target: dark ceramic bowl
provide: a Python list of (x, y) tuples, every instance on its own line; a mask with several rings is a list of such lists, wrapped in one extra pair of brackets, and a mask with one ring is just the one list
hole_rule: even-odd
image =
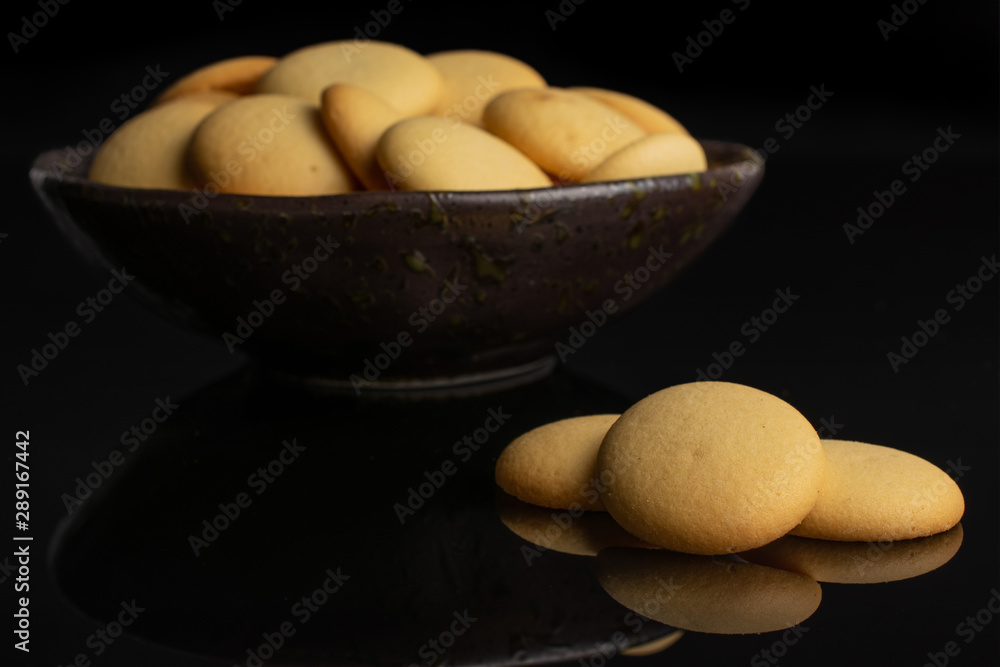
[(518, 191), (454, 192), (369, 192), (335, 196), (281, 197), (120, 188), (86, 180), (87, 161), (66, 170), (69, 152), (57, 149), (38, 156), (31, 172), (33, 184), (62, 229), (87, 258), (137, 276), (127, 290), (184, 325), (210, 333), (229, 348), (247, 351), (281, 374), (351, 391), (421, 389), (485, 382), (521, 382), (551, 370), (557, 352), (580, 346), (606, 320), (614, 319), (653, 296), (719, 236), (749, 199), (763, 176), (763, 167), (743, 145), (704, 141), (710, 169), (703, 173)]

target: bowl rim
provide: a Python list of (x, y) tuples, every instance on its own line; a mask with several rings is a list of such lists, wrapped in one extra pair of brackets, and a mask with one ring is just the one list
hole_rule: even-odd
[(188, 189), (141, 188), (110, 185), (91, 180), (85, 176), (96, 150), (92, 151), (64, 173), (55, 173), (54, 164), (75, 149), (71, 146), (46, 150), (36, 155), (29, 172), (29, 177), (38, 189), (45, 181), (87, 189), (110, 198), (128, 195), (133, 202), (171, 203), (177, 206), (194, 201), (199, 196), (210, 201), (242, 207), (251, 202), (255, 210), (286, 208), (290, 204), (303, 203), (337, 205), (352, 202), (362, 205), (384, 204), (393, 199), (405, 200), (408, 196), (444, 198), (452, 205), (471, 205), (496, 204), (499, 199), (521, 204), (531, 203), (537, 200), (573, 200), (612, 196), (642, 190), (676, 191), (699, 188), (709, 183), (721, 181), (725, 176), (739, 173), (741, 177), (734, 187), (742, 186), (747, 179), (763, 171), (764, 161), (756, 150), (742, 143), (714, 140), (696, 139), (704, 148), (710, 166), (705, 171), (586, 183), (576, 183), (539, 188), (492, 190), (413, 190), (359, 191), (347, 193), (307, 195), (269, 195), (217, 192), (209, 193), (207, 187)]

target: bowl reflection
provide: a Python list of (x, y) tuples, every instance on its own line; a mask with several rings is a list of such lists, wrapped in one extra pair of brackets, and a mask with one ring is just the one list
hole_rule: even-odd
[[(587, 559), (553, 552), (526, 560), (521, 541), (496, 516), (493, 480), (494, 458), (520, 428), (530, 428), (575, 411), (619, 411), (627, 400), (559, 371), (528, 387), (447, 402), (355, 401), (280, 386), (243, 372), (177, 401), (180, 407), (69, 517), (54, 543), (53, 570), (61, 591), (86, 614), (107, 624), (132, 600), (144, 611), (126, 631), (147, 641), (234, 664), (398, 665), (403, 664), (502, 665), (566, 662), (598, 656), (612, 642), (624, 649), (649, 644), (676, 629), (631, 615), (598, 588)], [(484, 442), (469, 439), (495, 414), (502, 423)]]

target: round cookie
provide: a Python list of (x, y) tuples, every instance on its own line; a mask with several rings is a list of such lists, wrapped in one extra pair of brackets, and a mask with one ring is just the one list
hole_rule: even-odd
[(121, 187), (179, 189), (190, 189), (196, 187), (196, 180), (189, 171), (186, 160), (188, 148), (198, 124), (220, 104), (221, 100), (198, 98), (194, 99), (179, 99), (169, 104), (149, 109), (128, 120), (111, 135), (99, 148), (91, 165), (88, 176), (91, 180)]
[(318, 105), (323, 90), (336, 83), (347, 83), (357, 85), (383, 100), (405, 116), (425, 114), (435, 107), (441, 93), (442, 75), (423, 56), (402, 46), (383, 42), (369, 41), (358, 45), (355, 40), (342, 40), (314, 45), (297, 50), (281, 58), (258, 82), (257, 92), (293, 95)]
[(948, 530), (957, 524), (964, 513), (964, 498), (957, 484), (941, 469), (918, 456), (892, 448), (852, 441), (824, 440), (823, 445), (827, 461), (827, 471), (815, 507), (791, 533), (798, 536), (841, 541), (875, 541), (902, 540), (936, 534)]
[(317, 107), (295, 97), (279, 95), (249, 95), (222, 106), (203, 120), (194, 135), (190, 149), (190, 161), (196, 173), (206, 185), (212, 183), (222, 192), (269, 195), (319, 195), (345, 193), (356, 189), (356, 181), (326, 133)]
[(210, 91), (226, 91), (239, 95), (251, 94), (261, 76), (277, 62), (276, 58), (268, 56), (244, 56), (219, 61), (198, 69), (186, 75), (172, 84), (156, 98), (156, 105), (182, 96)]
[(376, 151), (377, 161), (394, 189), (427, 191), (492, 190), (543, 188), (552, 186), (551, 180), (537, 165), (513, 147), (482, 129), (474, 126), (437, 117), (423, 116), (403, 120), (390, 127), (379, 140)]
[(785, 401), (755, 388), (726, 382), (693, 382), (664, 389), (641, 400), (626, 411), (609, 430), (598, 452), (597, 473), (606, 484), (601, 497), (608, 512), (629, 532), (647, 541), (675, 551), (698, 554), (729, 554), (761, 546), (779, 538), (800, 523), (816, 502), (825, 468), (822, 445), (815, 430), (801, 414)]
[(627, 116), (649, 134), (664, 133), (680, 133), (687, 134), (687, 130), (672, 116), (661, 109), (639, 98), (616, 91), (590, 87), (570, 87), (571, 91), (582, 93), (618, 110)]
[(608, 156), (646, 134), (640, 127), (619, 111), (582, 94), (556, 88), (512, 90), (499, 94), (486, 106), (483, 116), (484, 127), (520, 150), (549, 173), (564, 181), (576, 182), (582, 179)]
[(503, 492), (498, 492), (496, 504), (499, 517), (506, 527), (521, 538), (545, 549), (568, 554), (594, 556), (604, 548), (614, 547), (659, 548), (642, 541), (628, 533), (605, 512), (595, 512), (556, 510), (525, 503)]
[(499, 53), (477, 50), (458, 50), (438, 53), (427, 56), (428, 61), (440, 71), (443, 77), (443, 85), (440, 98), (432, 114), (457, 120), (482, 127), (482, 117), (486, 104), (497, 95), (507, 90), (532, 87), (543, 88), (547, 85), (543, 77), (533, 68), (521, 61)]
[(598, 581), (607, 593), (624, 606), (646, 617), (683, 630), (720, 634), (750, 634), (774, 631), (794, 626), (809, 618), (818, 607), (822, 596), (820, 584), (804, 575), (744, 562), (671, 552), (621, 548), (600, 551), (596, 559)]
[(327, 131), (354, 174), (368, 190), (388, 190), (387, 179), (376, 159), (376, 148), (379, 139), (386, 129), (404, 118), (401, 114), (383, 101), (359, 87), (349, 84), (336, 84), (323, 91), (321, 105), (322, 117)]
[(611, 155), (583, 178), (581, 182), (594, 182), (702, 172), (708, 168), (704, 151), (698, 142), (687, 134), (671, 133), (648, 135), (622, 148)]
[(963, 532), (960, 524), (950, 530), (933, 536), (908, 540), (877, 542), (839, 542), (806, 538), (789, 535), (763, 547), (739, 554), (745, 560), (759, 564), (804, 574), (820, 582), (855, 584), (881, 583), (901, 580), (923, 575), (947, 563), (957, 552), (963, 540)]
[(506, 492), (523, 501), (548, 508), (569, 509), (605, 510), (598, 492), (603, 485), (595, 472), (598, 451), (608, 430), (620, 415), (602, 414), (570, 418), (542, 425), (516, 438), (503, 451), (497, 461), (495, 472), (496, 482)]

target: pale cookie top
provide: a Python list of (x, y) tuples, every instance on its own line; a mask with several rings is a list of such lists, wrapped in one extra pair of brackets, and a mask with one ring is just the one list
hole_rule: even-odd
[(636, 403), (611, 427), (598, 453), (597, 474), (613, 476), (602, 498), (607, 509), (626, 530), (647, 541), (676, 551), (705, 554), (731, 553), (761, 546), (783, 535), (800, 522), (815, 504), (826, 463), (817, 432), (795, 408), (771, 394), (746, 386), (722, 382), (697, 382), (666, 388)]
[(345, 193), (356, 189), (356, 181), (323, 127), (318, 107), (295, 97), (284, 95), (253, 95), (243, 97), (223, 105), (203, 121), (196, 131), (190, 147), (190, 159), (196, 173), (206, 184), (214, 184), (220, 191), (247, 194), (276, 195), (316, 195)]
[(184, 76), (172, 84), (157, 97), (156, 104), (187, 95), (212, 91), (225, 91), (240, 95), (252, 93), (260, 77), (277, 62), (276, 58), (268, 56), (243, 56), (216, 62), (198, 69)]
[(545, 87), (547, 82), (534, 68), (519, 60), (503, 54), (479, 50), (458, 50), (432, 54), (426, 57), (443, 75), (443, 87), (441, 96), (432, 114), (448, 118), (453, 118), (481, 127), (483, 111), (487, 103), (494, 97), (504, 91), (518, 88)]
[(644, 100), (624, 93), (604, 89), (589, 87), (572, 87), (568, 90), (582, 93), (622, 112), (648, 133), (680, 133), (687, 134), (686, 128), (668, 113)]
[(167, 104), (152, 108), (128, 120), (101, 145), (93, 161), (88, 175), (91, 180), (121, 187), (179, 189), (195, 188), (196, 182), (187, 166), (187, 148), (199, 123), (224, 100), (199, 97), (195, 99), (179, 99)]
[(496, 464), (496, 482), (504, 491), (526, 502), (551, 508), (601, 510), (605, 509), (598, 493), (603, 486), (595, 471), (598, 450), (605, 435), (619, 415), (605, 414), (568, 418), (540, 426), (516, 438), (502, 452)]
[(389, 186), (386, 177), (376, 159), (376, 150), (379, 139), (388, 127), (403, 119), (403, 115), (376, 96), (357, 86), (349, 84), (335, 84), (324, 90), (322, 95), (321, 112), (326, 129), (356, 177), (370, 190), (387, 190)]
[(858, 541), (900, 540), (931, 535), (945, 531), (956, 525), (964, 513), (964, 498), (957, 484), (941, 469), (924, 459), (898, 449), (852, 441), (824, 440), (823, 445), (828, 463), (827, 472), (815, 507), (791, 533), (799, 536), (833, 540)]
[(698, 173), (706, 170), (707, 164), (705, 153), (699, 142), (686, 134), (674, 133), (650, 135), (643, 137), (613, 153), (584, 177), (583, 182), (597, 182), (680, 174)]
[(391, 187), (403, 190), (436, 191), (527, 189), (551, 187), (551, 181), (539, 167), (516, 149), (490, 133), (475, 126), (448, 119), (429, 116), (420, 116), (403, 120), (389, 127), (377, 142), (376, 158)]
[(499, 94), (487, 105), (483, 117), (484, 127), (525, 153), (550, 174), (563, 181), (578, 181), (615, 151), (646, 134), (641, 128), (621, 112), (585, 95), (558, 88), (512, 90)]
[(373, 41), (358, 43), (354, 40), (344, 40), (314, 45), (297, 50), (281, 58), (258, 82), (257, 92), (296, 95), (318, 106), (322, 91), (334, 83), (347, 83), (357, 85), (380, 98), (405, 116), (425, 114), (435, 108), (441, 92), (442, 77), (438, 70), (419, 54), (399, 45)]

